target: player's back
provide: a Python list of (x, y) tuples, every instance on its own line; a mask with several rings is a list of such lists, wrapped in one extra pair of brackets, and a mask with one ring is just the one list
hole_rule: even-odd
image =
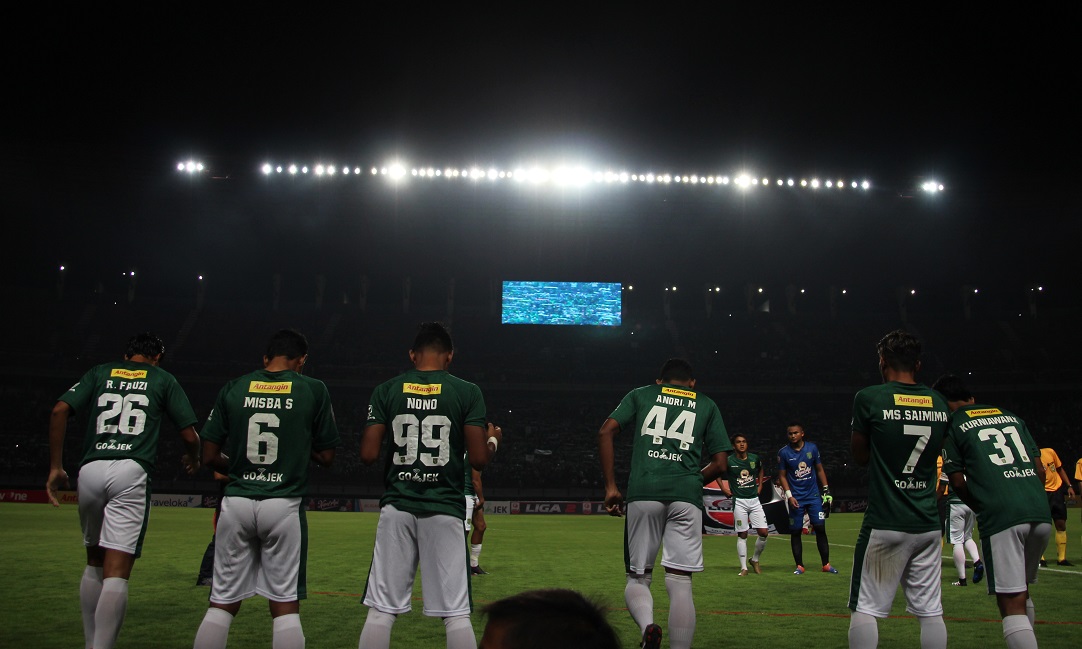
[(287, 370), (274, 372), (259, 370), (229, 382), (221, 391), (201, 435), (222, 445), (222, 450), (230, 459), (229, 482), (226, 488), (226, 495), (259, 498), (303, 497), (306, 493), (311, 452), (337, 447), (339, 439), (328, 391), (321, 381)]
[(646, 385), (629, 393), (610, 416), (633, 435), (632, 459), (626, 499), (629, 503), (638, 500), (701, 502), (702, 483), (700, 469), (704, 453), (708, 456), (718, 452), (732, 450), (721, 415), (712, 399), (697, 391), (677, 385)]
[(81, 465), (97, 460), (131, 459), (137, 461), (149, 474), (153, 473), (163, 415), (167, 415), (179, 429), (196, 423), (196, 417), (186, 396), (174, 377), (168, 372), (151, 364), (122, 360), (96, 366), (86, 373), (79, 382), (60, 397), (76, 411), (88, 414), (88, 429), (84, 441), (84, 453)]
[(466, 474), (464, 427), (468, 425), (484, 428), (486, 412), (479, 387), (442, 370), (427, 371), (411, 370), (376, 387), (370, 403), (368, 424), (385, 424), (390, 431), (390, 443), (385, 463), (385, 492), (380, 505), (391, 504), (402, 510), (417, 514), (442, 513), (464, 518), (465, 514), (464, 498)]
[(937, 464), (951, 413), (942, 395), (922, 384), (909, 384), (892, 381), (863, 389), (854, 399), (852, 429), (868, 437), (870, 446), (868, 506), (864, 522), (872, 528), (917, 533), (938, 530), (939, 521), (935, 492)]
[(982, 535), (989, 536), (1014, 525), (1029, 522), (1051, 522), (1051, 517), (1043, 484), (1035, 469), (1035, 463), (1040, 461), (1038, 448), (1023, 421), (1011, 412), (999, 408), (974, 404), (957, 409), (952, 416), (946, 446), (945, 473), (964, 471), (968, 490), (978, 504), (976, 511)]

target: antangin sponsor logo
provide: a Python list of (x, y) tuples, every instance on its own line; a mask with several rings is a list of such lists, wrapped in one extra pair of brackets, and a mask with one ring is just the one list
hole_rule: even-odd
[(917, 407), (932, 408), (934, 405), (931, 395), (920, 395), (894, 394), (894, 405), (899, 406)]
[(292, 382), (277, 382), (251, 381), (248, 393), (290, 394), (291, 390)]
[(986, 408), (980, 409), (967, 410), (966, 413), (970, 418), (974, 418), (985, 417), (1003, 414), (1001, 410), (997, 408)]
[(403, 393), (406, 394), (431, 395), (437, 395), (442, 393), (442, 384), (426, 384), (404, 383), (403, 386)]
[(697, 393), (693, 391), (684, 390), (668, 387), (663, 387), (661, 391), (664, 394), (680, 397), (691, 399), (696, 399)]
[(146, 378), (148, 374), (147, 370), (130, 370), (122, 368), (113, 368), (110, 373), (110, 377), (129, 379)]

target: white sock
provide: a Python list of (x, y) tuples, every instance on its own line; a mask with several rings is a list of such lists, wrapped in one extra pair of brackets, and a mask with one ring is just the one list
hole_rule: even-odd
[(946, 649), (947, 645), (947, 632), (942, 615), (931, 617), (919, 617), (921, 633), (921, 649)]
[(93, 645), (95, 626), (94, 619), (96, 609), (102, 588), (103, 576), (103, 568), (86, 565), (80, 584), (80, 602), (81, 606), (86, 649), (91, 649)]
[(381, 612), (370, 607), (359, 640), (358, 649), (387, 649), (390, 645), (391, 630), (396, 620), (396, 615)]
[(482, 544), (471, 544), (470, 549), (470, 563), (471, 567), (477, 567), (479, 564), (479, 557), (481, 553), (482, 549)]
[(851, 619), (848, 633), (849, 649), (875, 649), (878, 645), (878, 632), (877, 621), (875, 617), (867, 614), (854, 611), (851, 615)]
[(199, 628), (193, 645), (194, 649), (225, 649), (227, 642), (229, 630), (234, 618), (229, 612), (219, 608), (209, 607)]
[(447, 649), (477, 649), (477, 644), (476, 639), (470, 619), (469, 615), (453, 616), (444, 619), (446, 634), (446, 643)]
[(752, 559), (753, 561), (758, 562), (760, 559), (761, 555), (765, 548), (767, 541), (767, 537), (758, 536), (755, 543), (755, 550)]
[(625, 602), (629, 612), (640, 629), (640, 634), (644, 632), (647, 626), (654, 622), (653, 613), (653, 601), (649, 585), (649, 578), (645, 576), (636, 576), (628, 575), (625, 591)]
[(691, 647), (696, 625), (696, 615), (692, 593), (692, 581), (690, 576), (665, 573), (665, 583), (670, 601), (670, 606), (667, 632), (671, 649), (687, 649)]
[(970, 559), (974, 564), (980, 560), (977, 545), (972, 539), (969, 539), (964, 542), (964, 547)]
[(305, 640), (299, 614), (300, 613), (282, 615), (273, 619), (272, 649), (305, 649)]
[(747, 570), (747, 542), (746, 538), (737, 537), (737, 551), (740, 562), (741, 570)]
[(94, 649), (112, 649), (115, 643), (125, 616), (128, 593), (128, 580), (121, 578), (105, 578), (102, 583), (102, 587), (95, 613)]
[(1023, 615), (1009, 615), (1004, 617), (1002, 621), (1003, 631), (1003, 635), (1008, 649), (1037, 649), (1038, 645), (1033, 628), (1029, 622), (1028, 618)]
[(1026, 603), (1026, 616), (1030, 623), (1032, 629), (1035, 627), (1035, 608), (1033, 602), (1031, 598), (1027, 598)]
[(954, 564), (960, 580), (966, 578), (966, 565), (965, 552), (962, 544), (954, 544), (952, 547), (952, 552)]

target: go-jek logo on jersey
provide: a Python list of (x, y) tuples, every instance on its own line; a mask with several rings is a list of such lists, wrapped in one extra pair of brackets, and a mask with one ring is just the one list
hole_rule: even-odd
[(291, 394), (291, 390), (292, 382), (275, 382), (251, 381), (248, 393)]
[(894, 394), (894, 404), (898, 406), (919, 407), (930, 408), (934, 406), (932, 397), (928, 395), (918, 395)]
[(127, 379), (146, 378), (148, 374), (147, 370), (131, 370), (120, 368), (113, 368), (110, 373), (110, 377), (114, 377)]
[(440, 475), (439, 473), (421, 473), (420, 470), (415, 468), (411, 472), (403, 471), (398, 474), (398, 479), (404, 481), (419, 483), (429, 483), (438, 482)]
[(911, 477), (906, 480), (895, 480), (894, 483), (897, 488), (903, 490), (924, 490), (928, 488), (928, 481), (917, 480)]
[(662, 393), (664, 394), (691, 399), (696, 399), (697, 393), (693, 391), (684, 390), (668, 387), (662, 387)]
[(965, 411), (970, 418), (976, 418), (985, 417), (1003, 414), (1001, 410), (997, 408), (987, 408), (983, 409), (976, 409)]
[(442, 384), (426, 384), (404, 383), (403, 386), (403, 393), (406, 394), (431, 395), (438, 395), (442, 393)]
[(95, 449), (99, 450), (120, 451), (131, 451), (133, 445), (130, 443), (118, 443), (114, 441), (108, 442), (99, 442), (95, 444)]

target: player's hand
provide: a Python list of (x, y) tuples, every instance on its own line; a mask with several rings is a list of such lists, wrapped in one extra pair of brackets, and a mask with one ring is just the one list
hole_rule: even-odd
[(623, 516), (626, 510), (623, 494), (619, 490), (607, 491), (605, 499), (605, 510), (612, 516), (618, 517)]
[(788, 498), (788, 503), (791, 509), (796, 510), (794, 509), (799, 509), (799, 504), (796, 498), (792, 496)]
[(488, 422), (486, 428), (486, 442), (489, 437), (494, 437), (497, 441), (497, 446), (502, 440), (502, 428), (499, 426), (491, 422)]
[(58, 499), (58, 491), (61, 487), (65, 489), (69, 488), (69, 475), (61, 468), (57, 469), (51, 469), (47, 481), (46, 488), (49, 501), (54, 507), (59, 507), (60, 503)]
[(186, 454), (182, 457), (182, 463), (188, 475), (193, 475), (200, 469), (201, 465), (199, 458), (190, 456)]

